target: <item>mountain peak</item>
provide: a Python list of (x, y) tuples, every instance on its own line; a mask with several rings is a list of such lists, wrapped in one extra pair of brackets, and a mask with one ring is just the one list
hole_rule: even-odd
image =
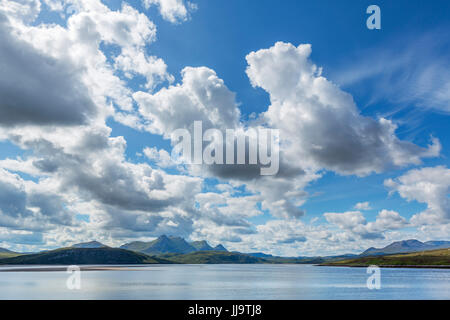
[(152, 241), (148, 242), (137, 242), (123, 245), (121, 248), (137, 251), (148, 254), (152, 255), (156, 255), (170, 253), (189, 253), (197, 250), (183, 239), (184, 238), (173, 236), (161, 235), (156, 239)]
[(157, 239), (153, 240), (155, 241), (168, 241), (170, 240), (168, 236), (164, 235), (159, 236)]
[(91, 242), (78, 243), (71, 246), (73, 248), (102, 248), (109, 247), (97, 241), (89, 241)]
[(220, 244), (215, 247), (214, 248), (215, 251), (229, 251), (221, 244)]
[(203, 240), (199, 241), (195, 241), (190, 243), (190, 245), (194, 247), (197, 251), (212, 251), (213, 249), (208, 243), (206, 240)]
[(408, 245), (417, 245), (424, 244), (420, 241), (415, 239), (407, 239), (409, 240), (397, 241), (400, 243)]

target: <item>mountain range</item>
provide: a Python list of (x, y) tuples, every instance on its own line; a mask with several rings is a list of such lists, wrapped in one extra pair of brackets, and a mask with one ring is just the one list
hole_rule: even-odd
[(327, 261), (320, 265), (331, 266), (360, 267), (365, 267), (373, 265), (381, 267), (387, 267), (394, 268), (392, 267), (406, 268), (410, 267), (417, 268), (443, 268), (450, 269), (450, 248), (445, 249), (429, 250), (416, 252), (396, 254), (384, 255), (360, 256), (356, 258), (333, 261)]
[[(334, 256), (314, 257), (279, 257), (259, 252), (251, 253), (229, 252), (221, 245), (214, 247), (210, 246), (206, 241), (200, 241), (188, 242), (184, 239), (179, 237), (169, 237), (164, 235), (150, 242), (141, 242), (137, 241), (125, 244), (118, 248), (112, 248), (97, 241), (93, 241), (75, 244), (70, 247), (28, 254), (14, 252), (7, 249), (0, 248), (0, 264), (46, 264), (50, 265), (59, 264), (153, 264), (176, 263), (199, 264), (240, 263), (268, 263), (313, 264), (330, 263), (340, 261), (357, 261), (362, 264), (360, 259), (381, 257), (398, 254), (404, 254), (450, 248), (450, 241), (433, 241), (421, 242), (417, 240), (407, 240), (395, 242), (383, 248), (370, 248), (359, 255), (350, 254)], [(446, 260), (446, 256), (432, 257), (425, 254), (425, 262)]]
[(120, 248), (143, 253), (151, 255), (157, 255), (173, 253), (180, 254), (187, 254), (192, 252), (201, 251), (221, 251), (226, 252), (227, 250), (220, 244), (215, 247), (211, 247), (206, 241), (202, 241), (188, 242), (184, 239), (180, 237), (170, 237), (163, 235), (158, 238), (154, 240), (149, 242), (145, 242), (137, 241), (125, 244), (120, 247)]
[(450, 241), (431, 241), (423, 242), (413, 239), (409, 239), (411, 240), (406, 240), (394, 242), (387, 246), (383, 248), (370, 248), (363, 252), (360, 256), (366, 256), (383, 255), (405, 253), (409, 253), (423, 251), (442, 249), (450, 248)]

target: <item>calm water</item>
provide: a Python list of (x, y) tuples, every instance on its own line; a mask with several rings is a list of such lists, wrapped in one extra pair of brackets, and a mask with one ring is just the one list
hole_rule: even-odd
[(0, 299), (253, 299), (257, 300), (264, 299), (450, 299), (450, 270), (436, 269), (381, 269), (381, 290), (369, 290), (366, 286), (368, 275), (365, 268), (325, 267), (318, 267), (310, 265), (153, 265), (142, 267), (132, 267), (126, 271), (81, 271), (81, 290), (73, 291), (67, 289), (66, 282), (69, 275), (65, 272), (0, 272)]

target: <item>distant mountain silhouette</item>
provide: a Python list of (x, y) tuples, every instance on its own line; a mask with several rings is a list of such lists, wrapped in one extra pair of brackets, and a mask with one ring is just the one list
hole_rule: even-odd
[(248, 253), (248, 255), (259, 258), (271, 258), (274, 256), (270, 254), (266, 254), (261, 252), (254, 252), (252, 253)]
[(168, 253), (179, 253), (186, 254), (197, 250), (188, 243), (181, 237), (168, 237), (164, 235), (150, 242), (142, 242), (138, 241), (122, 245), (120, 248), (134, 251), (152, 255), (156, 255)]
[(379, 255), (384, 255), (402, 253), (408, 253), (431, 250), (450, 248), (450, 241), (431, 241), (423, 242), (413, 239), (409, 239), (411, 240), (406, 240), (394, 242), (387, 246), (383, 248), (370, 248), (363, 252), (360, 256)]
[(189, 243), (184, 239), (180, 237), (170, 237), (163, 235), (158, 238), (154, 240), (149, 242), (145, 242), (137, 241), (125, 244), (119, 248), (130, 250), (147, 254), (152, 255), (157, 255), (173, 253), (180, 254), (185, 254), (193, 252), (202, 251), (228, 251), (221, 245), (219, 245), (214, 248), (209, 245), (206, 241), (197, 241)]

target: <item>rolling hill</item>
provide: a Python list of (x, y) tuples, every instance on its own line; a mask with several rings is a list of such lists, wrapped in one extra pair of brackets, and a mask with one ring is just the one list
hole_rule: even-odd
[(371, 265), (376, 265), (382, 267), (437, 267), (450, 268), (450, 249), (440, 249), (436, 250), (432, 250), (420, 252), (408, 253), (402, 254), (369, 256), (324, 263), (321, 265), (334, 266), (365, 267)]
[(246, 254), (231, 252), (209, 251), (199, 251), (190, 253), (186, 254), (167, 254), (158, 257), (178, 263), (185, 264), (248, 264), (267, 263), (271, 263), (263, 259), (255, 257)]
[(5, 265), (74, 265), (97, 264), (145, 264), (168, 263), (173, 263), (170, 261), (149, 256), (144, 254), (122, 249), (110, 248), (62, 248), (54, 250), (35, 254), (30, 254), (2, 259), (0, 259), (0, 264)]
[(14, 252), (4, 248), (0, 248), (0, 259), (14, 257), (21, 255), (21, 253)]
[(266, 255), (263, 257), (238, 252), (218, 251), (199, 251), (186, 254), (168, 254), (157, 256), (160, 258), (183, 264), (315, 264), (322, 263), (326, 261), (331, 261), (332, 259), (328, 260), (320, 257), (306, 257), (300, 258), (290, 257), (281, 257)]

